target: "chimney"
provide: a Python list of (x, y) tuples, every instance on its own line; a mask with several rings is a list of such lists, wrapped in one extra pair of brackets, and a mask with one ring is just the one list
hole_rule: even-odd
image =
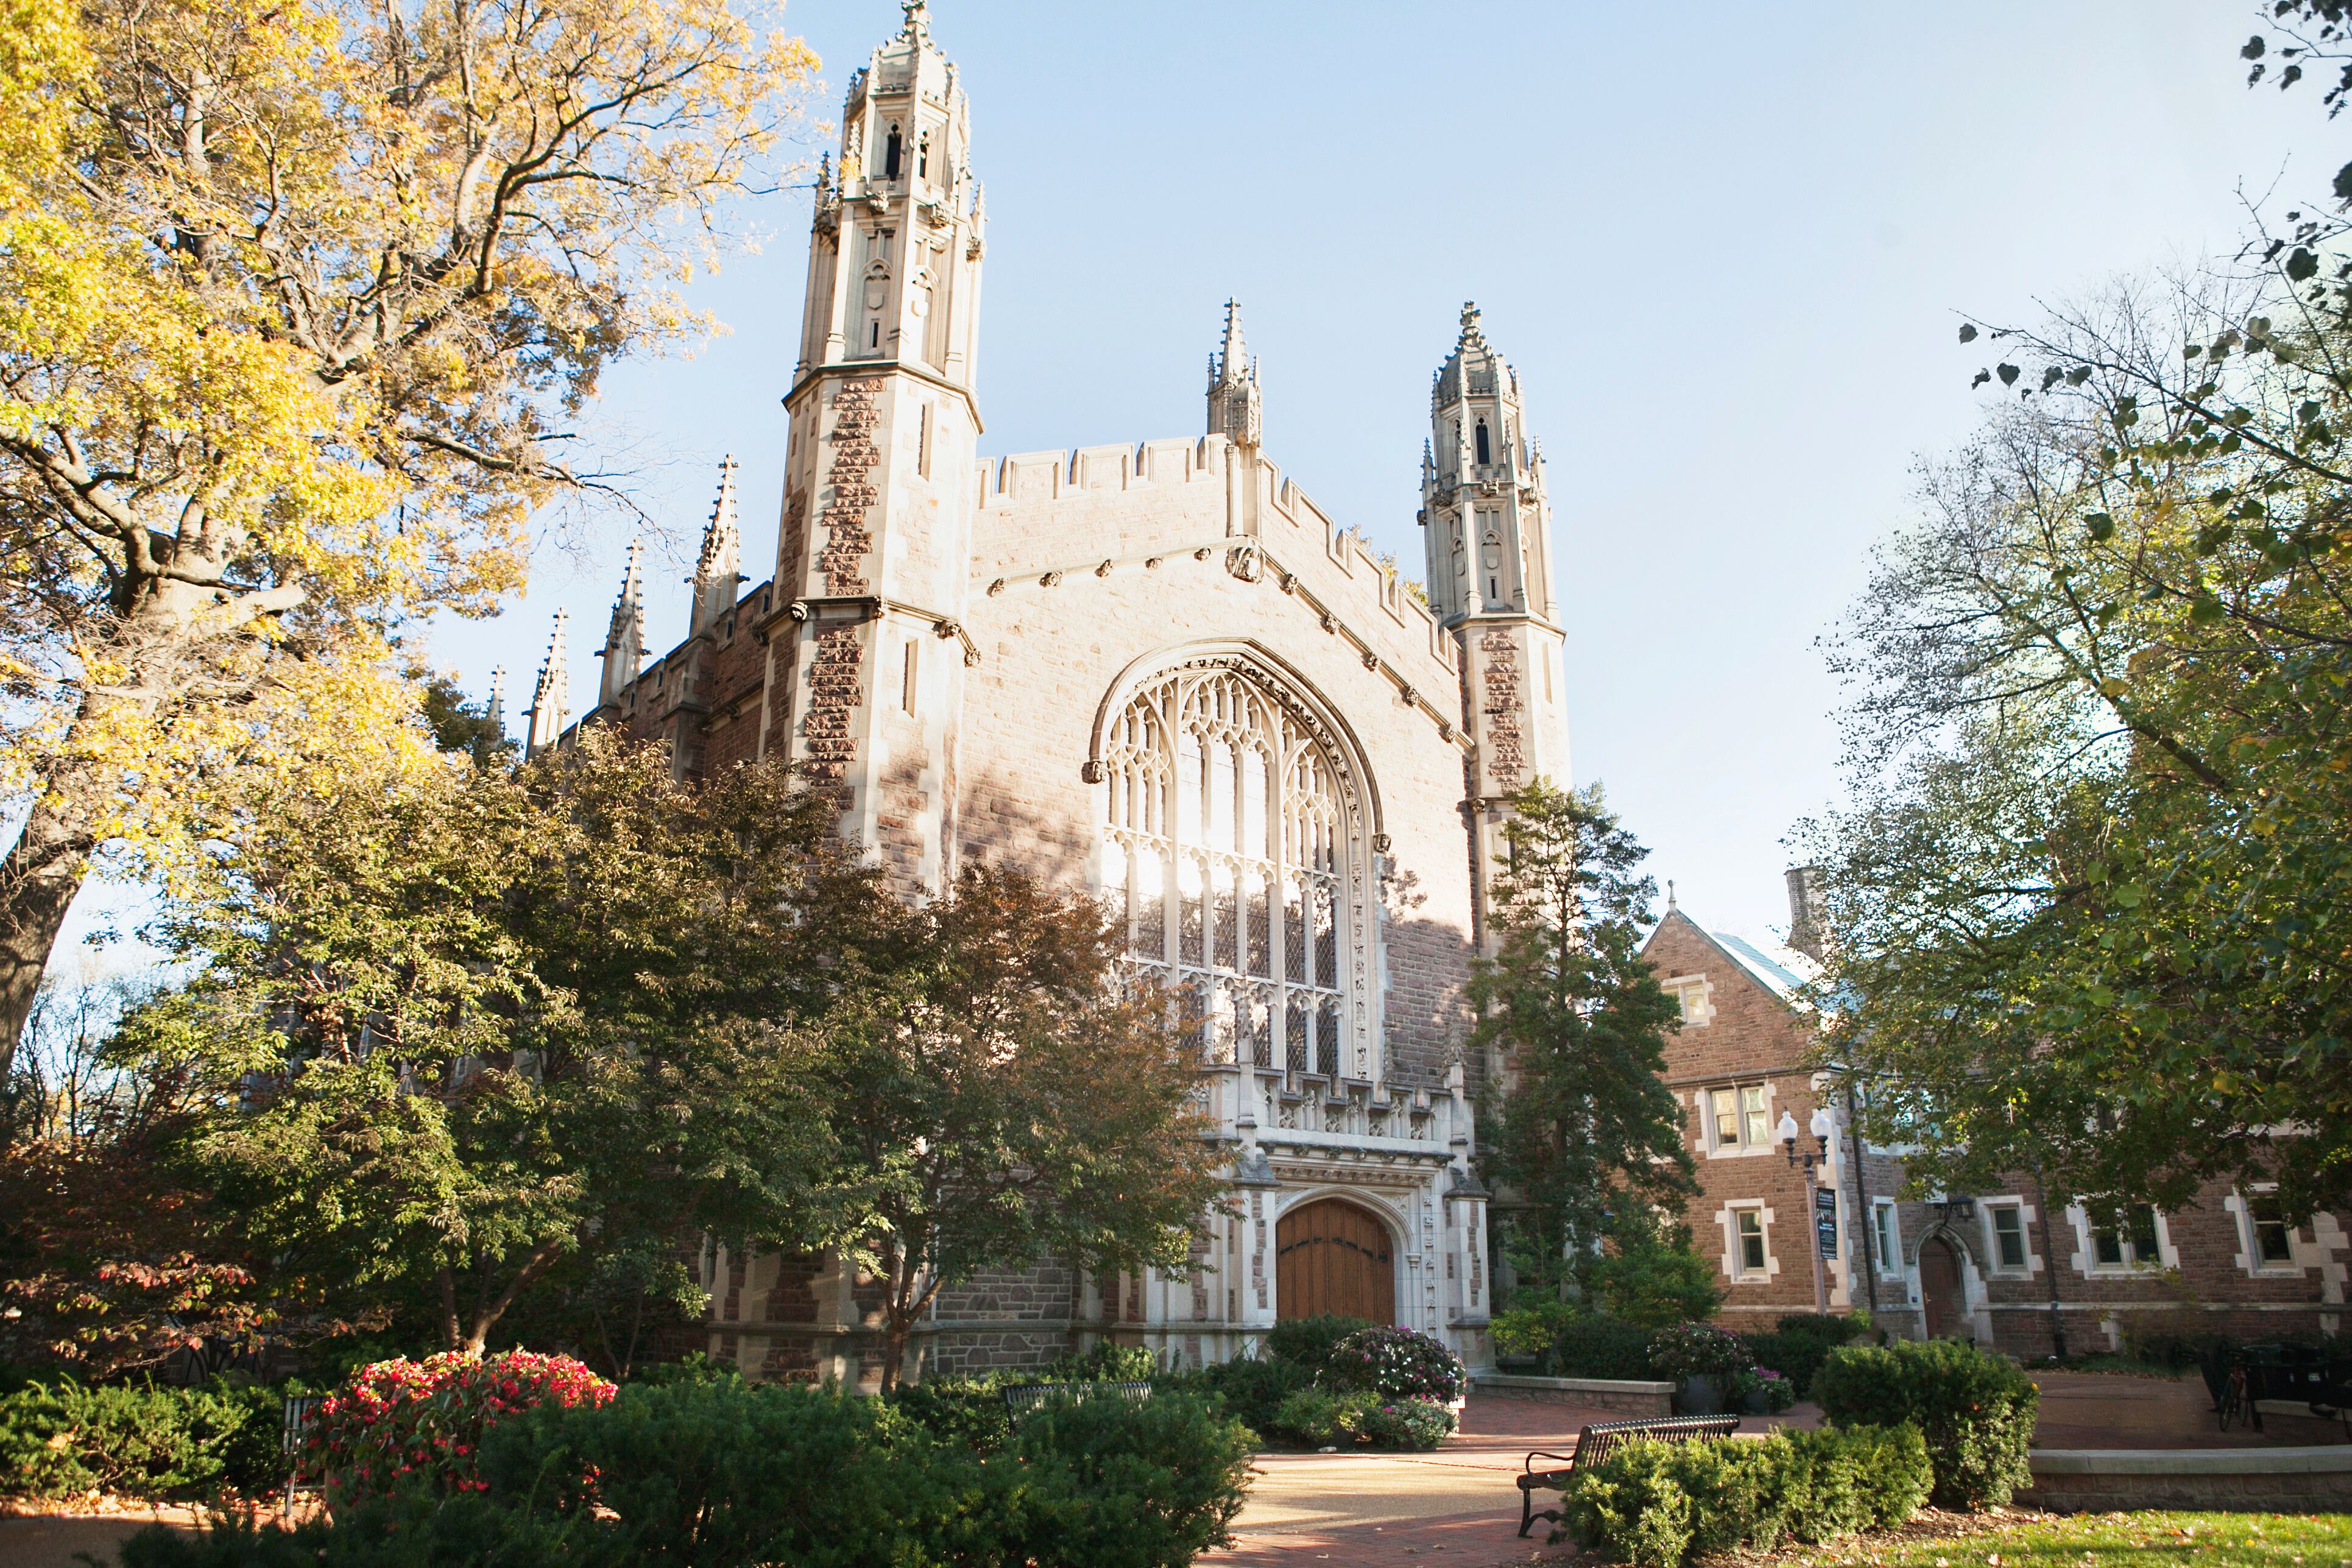
[(1821, 872), (1816, 867), (1790, 868), (1786, 874), (1790, 919), (1788, 946), (1819, 962), (1823, 959), (1823, 933), (1821, 923)]

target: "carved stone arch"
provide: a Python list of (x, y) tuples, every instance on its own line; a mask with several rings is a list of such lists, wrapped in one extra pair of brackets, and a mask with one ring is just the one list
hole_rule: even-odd
[(1113, 681), (1097, 711), (1083, 775), (1095, 785), (1102, 834), (1098, 886), (1127, 914), (1129, 956), (1185, 996), (1203, 1062), (1245, 1064), (1336, 1082), (1381, 1079), (1377, 895), (1385, 828), (1378, 793), (1356, 735), (1297, 671), (1258, 644), (1237, 641), (1188, 644), (1138, 658)]
[(1111, 721), (1147, 681), (1197, 663), (1223, 658), (1255, 669), (1276, 694), (1295, 702), (1297, 710), (1328, 733), (1331, 751), (1363, 794), (1370, 836), (1387, 837), (1380, 790), (1361, 742), (1345, 718), (1323, 698), (1311, 680), (1289, 662), (1254, 639), (1206, 639), (1160, 649), (1131, 661), (1113, 680), (1097, 707), (1090, 732), (1088, 755), (1080, 772), (1087, 783), (1100, 783), (1106, 738)]

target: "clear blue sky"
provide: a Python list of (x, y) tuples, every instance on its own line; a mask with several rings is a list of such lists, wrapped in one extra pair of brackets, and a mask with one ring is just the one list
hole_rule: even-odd
[[(2011, 319), (2110, 279), (2233, 248), (2244, 220), (2238, 191), (2323, 192), (2352, 133), (2326, 125), (2314, 89), (2247, 91), (2235, 55), (2257, 7), (2203, 0), (1973, 0), (1962, 5), (1545, 4), (1105, 5), (936, 0), (933, 35), (963, 71), (992, 221), (982, 315), (983, 449), (1004, 453), (1195, 434), (1223, 300), (1238, 295), (1264, 372), (1267, 450), (1327, 510), (1419, 570), (1417, 479), (1429, 382), (1468, 298), (1518, 372), (1550, 465), (1578, 781), (1598, 779), (1704, 923), (1752, 933), (1784, 925), (1782, 835), (1835, 793), (1834, 687), (1813, 644), (1862, 584), (1868, 544), (1904, 520), (1914, 457), (1964, 438), (1979, 415), (1955, 312)], [(599, 417), (651, 460), (642, 489), (670, 527), (647, 601), (656, 647), (682, 631), (686, 573), (721, 453), (741, 458), (748, 573), (769, 573), (807, 223), (804, 191), (768, 204), (764, 253), (738, 258), (697, 296), (732, 329), (691, 360), (625, 366), (609, 378)], [(572, 611), (572, 711), (594, 702), (595, 659), (626, 536), (621, 525), (543, 557), (529, 601), (491, 624), (441, 627), (434, 649), (478, 693), (502, 660), (519, 713), (557, 604)], [(841, 85), (900, 20), (894, 3), (803, 0), (784, 18), (825, 60), (816, 119), (835, 119)]]

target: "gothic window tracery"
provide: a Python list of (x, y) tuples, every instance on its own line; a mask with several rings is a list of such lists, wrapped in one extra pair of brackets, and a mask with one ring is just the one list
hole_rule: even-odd
[(1329, 1077), (1361, 1071), (1346, 1034), (1351, 978), (1364, 937), (1349, 895), (1357, 830), (1353, 795), (1324, 742), (1248, 668), (1224, 665), (1182, 669), (1152, 681), (1132, 698), (1104, 736), (1105, 779), (1108, 785), (1105, 879), (1108, 894), (1127, 910), (1132, 960), (1163, 978), (1195, 1012), (1202, 1058)]

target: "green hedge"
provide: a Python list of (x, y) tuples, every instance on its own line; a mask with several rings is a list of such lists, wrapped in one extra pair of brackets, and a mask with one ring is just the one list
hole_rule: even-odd
[(1328, 1314), (1278, 1321), (1266, 1334), (1265, 1348), (1266, 1355), (1318, 1374), (1328, 1369), (1332, 1353), (1342, 1341), (1374, 1325), (1365, 1320), (1343, 1315)]
[(1574, 1476), (1566, 1494), (1567, 1530), (1587, 1550), (1600, 1549), (1631, 1568), (1675, 1568), (1695, 1557), (1746, 1547), (1770, 1550), (1788, 1537), (1810, 1544), (1902, 1523), (1914, 1515), (1929, 1493), (1932, 1471), (1919, 1432), (1902, 1427), (1780, 1432), (1763, 1438), (1673, 1443), (1638, 1441), (1619, 1448), (1601, 1464)]
[(1654, 1382), (1659, 1376), (1650, 1353), (1654, 1330), (1604, 1317), (1585, 1317), (1570, 1321), (1561, 1331), (1546, 1363), (1551, 1376)]
[(1811, 1397), (1816, 1376), (1832, 1351), (1862, 1335), (1870, 1326), (1867, 1315), (1843, 1316), (1802, 1313), (1781, 1316), (1774, 1332), (1744, 1334), (1753, 1365), (1773, 1368), (1790, 1381), (1799, 1397)]
[(202, 1500), (231, 1494), (258, 1498), (283, 1483), (287, 1470), (281, 1451), (283, 1390), (262, 1385), (235, 1385), (219, 1379), (191, 1388), (152, 1385), (89, 1386), (61, 1377), (25, 1384), (0, 1398), (0, 1495), (51, 1500), (95, 1491), (152, 1500)]
[(122, 1568), (440, 1568), (446, 1564), (635, 1568), (651, 1563), (732, 1568), (788, 1562), (799, 1568), (894, 1568), (924, 1563), (1027, 1563), (1038, 1568), (1178, 1568), (1227, 1538), (1251, 1456), (1246, 1433), (1195, 1400), (1171, 1393), (1133, 1406), (1112, 1399), (1049, 1407), (1031, 1417), (992, 1455), (932, 1434), (900, 1408), (826, 1388), (717, 1382), (626, 1386), (609, 1406), (545, 1407), (492, 1428), (483, 1443), (482, 1490), (436, 1497), (419, 1491), (359, 1504), (294, 1531), (220, 1530), (194, 1540), (150, 1530), (125, 1545)]
[(1942, 1508), (1972, 1510), (2001, 1506), (2030, 1481), (2029, 1450), (2038, 1412), (2038, 1389), (2012, 1363), (1956, 1341), (1898, 1342), (1884, 1346), (1846, 1346), (1831, 1353), (1818, 1380), (1816, 1395), (1829, 1419), (1837, 1426), (1912, 1424), (1922, 1433), (1935, 1472), (1934, 1501)]

